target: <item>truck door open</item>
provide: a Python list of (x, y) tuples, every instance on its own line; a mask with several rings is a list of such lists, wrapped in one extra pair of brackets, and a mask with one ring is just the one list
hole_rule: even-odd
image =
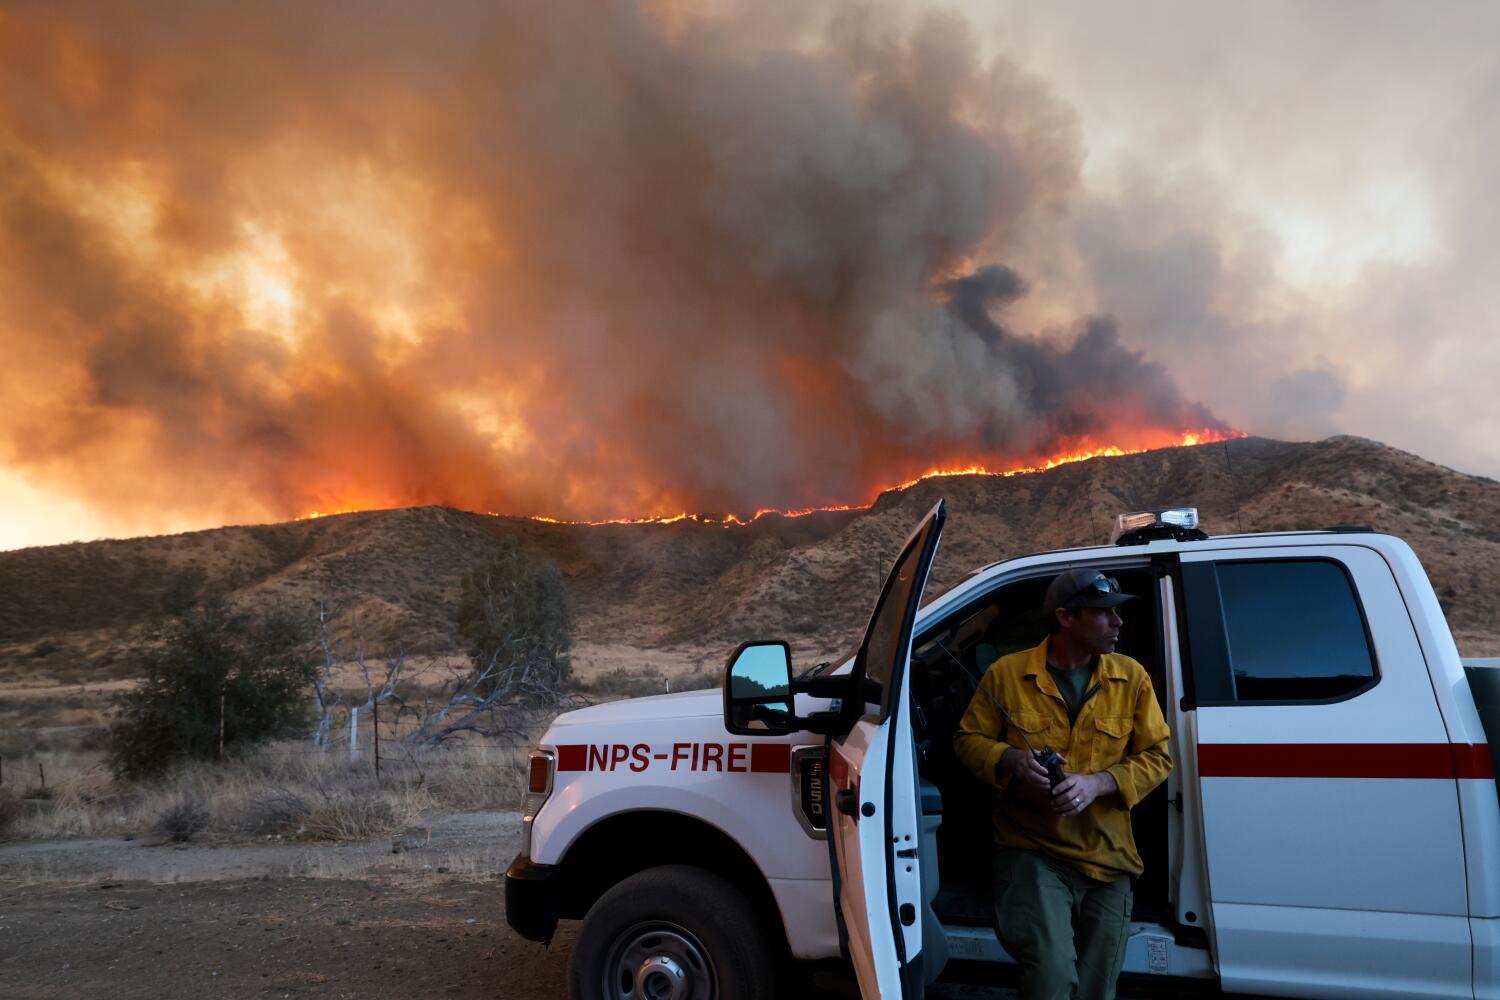
[(921, 893), (921, 819), (907, 667), (915, 618), (946, 516), (943, 501), (939, 501), (907, 540), (885, 582), (854, 663), (850, 697), (864, 701), (851, 731), (832, 742), (829, 763), (830, 786), (834, 789), (830, 828), (838, 908), (862, 996), (868, 1000), (920, 1000), (926, 982), (938, 971), (923, 948), (923, 922), (934, 920)]

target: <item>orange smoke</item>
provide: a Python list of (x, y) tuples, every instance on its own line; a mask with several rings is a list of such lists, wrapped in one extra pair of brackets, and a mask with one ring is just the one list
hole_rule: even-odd
[(1101, 315), (1059, 329), (1017, 330), (1006, 323), (1027, 282), (998, 261), (1077, 187), (1081, 153), (1071, 116), (1021, 75), (985, 62), (962, 22), (937, 14), (906, 23), (862, 6), (827, 17), (813, 5), (719, 5), (695, 14), (673, 5), (500, 4), (429, 11), (397, 6), (354, 20), (335, 7), (273, 2), (135, 11), (104, 2), (0, 10), (0, 349), (0, 459), (11, 473), (148, 530), (434, 503), (481, 511), (537, 511), (586, 521), (706, 519), (715, 510), (725, 525), (838, 508), (897, 483), (962, 467), (1005, 475), (1086, 455), (1122, 453), (1231, 431)]

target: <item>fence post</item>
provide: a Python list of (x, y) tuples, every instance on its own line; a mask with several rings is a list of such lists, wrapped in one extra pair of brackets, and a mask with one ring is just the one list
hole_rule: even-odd
[(380, 777), (380, 754), (378, 700), (372, 703), (372, 719), (374, 766), (375, 774), (378, 784)]
[(349, 731), (350, 745), (350, 758), (352, 762), (357, 759), (357, 745), (358, 721), (359, 707), (353, 707), (350, 711)]

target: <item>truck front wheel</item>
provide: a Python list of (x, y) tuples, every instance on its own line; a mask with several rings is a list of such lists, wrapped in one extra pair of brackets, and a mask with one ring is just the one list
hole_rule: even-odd
[(576, 940), (569, 968), (570, 1000), (771, 1000), (775, 993), (775, 959), (764, 928), (745, 896), (721, 877), (691, 866), (663, 866), (639, 872), (609, 889), (589, 910)]

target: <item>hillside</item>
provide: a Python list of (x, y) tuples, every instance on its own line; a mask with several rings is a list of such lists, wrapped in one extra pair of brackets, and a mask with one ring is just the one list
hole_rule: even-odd
[(274, 525), (232, 527), (178, 535), (33, 548), (0, 553), (0, 678), (78, 681), (130, 674), (130, 650), (179, 576), (193, 570), (246, 606), (281, 605), (310, 612), (320, 598), (334, 608), (339, 635), (360, 638), (373, 650), (396, 641), (434, 653), (453, 647), (450, 619), (461, 573), (502, 535), (516, 535), (531, 556), (559, 567), (574, 605), (580, 649), (608, 659), (608, 649), (627, 647), (670, 662), (711, 666), (743, 638), (784, 636), (792, 640), (798, 660), (844, 651), (858, 635), (884, 568), (913, 524), (941, 496), (952, 512), (930, 592), (939, 593), (979, 565), (1026, 552), (1104, 541), (1116, 512), (1166, 504), (1195, 504), (1209, 533), (1363, 524), (1407, 538), (1428, 569), (1466, 655), (1500, 654), (1500, 627), (1485, 596), (1500, 582), (1500, 483), (1451, 470), (1365, 439), (1338, 437), (1310, 444), (1250, 439), (1076, 463), (1035, 475), (942, 477), (883, 494), (869, 510), (785, 518), (770, 516), (742, 528), (699, 523), (585, 526), (553, 524), (431, 507), (359, 513)]

